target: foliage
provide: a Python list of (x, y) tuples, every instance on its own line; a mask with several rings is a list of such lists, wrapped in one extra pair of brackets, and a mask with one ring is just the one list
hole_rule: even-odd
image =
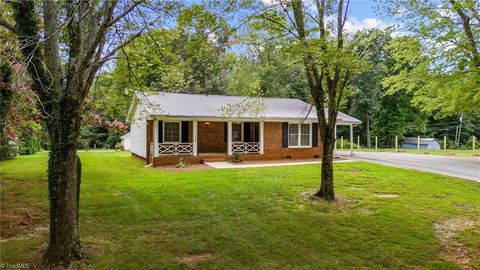
[(426, 128), (426, 117), (415, 107), (411, 103), (412, 95), (404, 92), (399, 92), (397, 93), (384, 95), (380, 103), (380, 109), (374, 114), (373, 131), (373, 135), (379, 137), (379, 147), (393, 147), (395, 136), (399, 136), (399, 140), (409, 135), (416, 135), (424, 133)]
[(29, 80), (25, 73), (25, 68), (21, 63), (21, 59), (15, 52), (15, 47), (18, 46), (14, 36), (1, 30), (0, 27), (0, 41), (4, 43), (0, 50), (0, 149), (0, 160), (11, 158), (18, 154), (33, 154), (43, 147), (48, 147), (43, 142), (45, 132), (40, 125), (38, 112), (35, 108), (35, 96), (29, 86)]
[(350, 84), (351, 94), (347, 97), (349, 110), (350, 114), (362, 121), (361, 128), (363, 134), (365, 134), (368, 147), (371, 147), (371, 123), (374, 119), (374, 115), (380, 111), (382, 97), (384, 91), (381, 86), (381, 80), (388, 74), (387, 59), (389, 57), (385, 47), (391, 40), (391, 35), (390, 31), (373, 30), (378, 33), (379, 37), (375, 43), (370, 45), (370, 49), (366, 53), (365, 58), (371, 66), (371, 68), (353, 77)]
[(228, 23), (218, 16), (208, 11), (205, 5), (194, 4), (179, 13), (176, 19), (176, 28), (152, 30), (142, 36), (125, 48), (119, 55), (115, 69), (112, 74), (115, 88), (131, 91), (133, 87), (139, 90), (145, 89), (160, 90), (175, 92), (208, 93), (212, 94), (225, 92), (224, 72), (229, 69), (228, 56), (225, 52), (225, 48), (228, 47), (231, 31)]
[(435, 113), (439, 117), (449, 116), (464, 112), (471, 112), (478, 113), (480, 109), (480, 56), (478, 42), (480, 38), (480, 30), (478, 26), (480, 19), (479, 13), (480, 3), (470, 0), (426, 1), (390, 0), (384, 7), (388, 13), (400, 20), (405, 26), (417, 39), (410, 37), (404, 37), (391, 44), (391, 51), (399, 66), (399, 72), (384, 80), (384, 84), (392, 91), (411, 91), (414, 95), (414, 101), (422, 110)]
[(187, 160), (184, 158), (180, 158), (177, 164), (176, 163), (176, 168), (186, 168), (188, 165)]
[(241, 154), (237, 152), (234, 152), (232, 156), (234, 164), (235, 163), (239, 163), (243, 162), (243, 158)]
[(102, 148), (113, 149), (121, 141), (120, 137), (128, 131), (129, 126), (117, 119), (113, 120), (108, 120), (104, 119), (101, 115), (97, 114), (90, 114), (83, 117), (81, 130), (79, 138), (83, 148), (93, 149)]

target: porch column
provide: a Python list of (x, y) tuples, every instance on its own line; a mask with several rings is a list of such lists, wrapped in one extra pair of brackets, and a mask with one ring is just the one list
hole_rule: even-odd
[(192, 124), (193, 126), (193, 132), (192, 136), (193, 144), (193, 156), (197, 156), (198, 155), (197, 146), (197, 122), (195, 119)]
[(259, 123), (259, 137), (260, 143), (259, 141), (260, 145), (260, 154), (264, 154), (264, 123), (263, 121)]
[(158, 136), (159, 136), (158, 132), (158, 128), (159, 122), (158, 120), (154, 120), (153, 123), (153, 151), (154, 151), (153, 155), (154, 157), (158, 157), (159, 156), (158, 141)]
[(232, 123), (233, 122), (229, 121), (227, 123), (227, 153), (228, 155), (232, 155)]
[(353, 124), (350, 124), (350, 154), (353, 155)]

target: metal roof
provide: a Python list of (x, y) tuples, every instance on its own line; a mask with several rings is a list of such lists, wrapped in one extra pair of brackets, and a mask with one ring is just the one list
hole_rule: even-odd
[[(245, 119), (252, 118), (283, 120), (317, 120), (315, 107), (305, 102), (298, 99), (282, 98), (259, 98), (240, 96), (231, 96), (213, 95), (160, 92), (152, 93), (136, 92), (136, 97), (141, 104), (144, 105), (148, 114), (158, 116), (200, 118), (226, 118), (228, 117)], [(339, 111), (337, 118), (337, 122), (350, 124), (360, 124), (361, 121)], [(325, 111), (326, 116), (329, 112)]]
[[(420, 138), (420, 144), (423, 145), (427, 145), (433, 142), (437, 142), (438, 144), (438, 140), (434, 138)], [(418, 138), (416, 137), (406, 137), (403, 141), (402, 143), (405, 144), (415, 144), (416, 146)]]

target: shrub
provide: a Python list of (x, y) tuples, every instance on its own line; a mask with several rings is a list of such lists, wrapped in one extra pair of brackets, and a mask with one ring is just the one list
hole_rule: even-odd
[(41, 149), (41, 145), (40, 140), (36, 137), (27, 135), (23, 137), (18, 141), (19, 149), (19, 151), (21, 155), (32, 155), (34, 154)]
[(0, 161), (11, 159), (18, 155), (18, 146), (15, 144), (7, 143), (4, 145), (0, 145)]
[(186, 168), (188, 165), (187, 161), (183, 158), (180, 158), (178, 164), (177, 163), (176, 168)]
[(239, 163), (243, 162), (243, 158), (241, 154), (237, 152), (234, 152), (233, 155), (233, 162), (235, 163)]

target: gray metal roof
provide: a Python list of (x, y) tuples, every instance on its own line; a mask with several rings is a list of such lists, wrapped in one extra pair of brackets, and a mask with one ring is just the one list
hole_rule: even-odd
[[(145, 108), (150, 115), (173, 117), (206, 118), (225, 118), (229, 117), (238, 118), (254, 118), (284, 120), (317, 120), (315, 107), (298, 99), (280, 98), (256, 98), (240, 96), (229, 96), (179, 93), (161, 92), (152, 93), (136, 92), (136, 96), (141, 104), (145, 106)], [(357, 124), (361, 123), (361, 121), (339, 111), (336, 121), (340, 123)]]
[[(402, 143), (405, 144), (415, 144), (416, 146), (418, 138), (416, 137), (406, 137), (403, 141)], [(420, 138), (420, 144), (423, 145), (427, 145), (435, 141), (438, 143), (438, 140), (434, 138)]]

